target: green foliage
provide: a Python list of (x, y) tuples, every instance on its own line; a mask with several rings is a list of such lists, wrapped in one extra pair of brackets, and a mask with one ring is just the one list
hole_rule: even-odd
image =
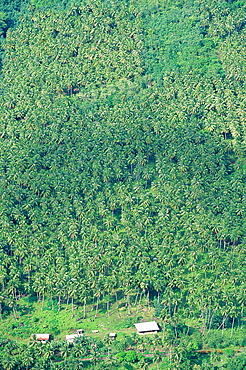
[[(55, 8), (58, 10), (59, 10), (67, 6), (68, 6), (71, 2), (74, 6), (76, 2), (73, 1), (73, 2), (70, 0), (59, 0), (61, 1), (55, 0), (30, 0), (30, 4), (35, 6), (36, 8), (41, 9)], [(78, 1), (77, 1), (78, 4), (80, 2)]]
[(10, 27), (17, 25), (20, 14), (25, 11), (25, 7), (28, 2), (27, 0), (5, 0), (0, 2), (0, 20), (5, 22), (2, 26), (4, 30), (4, 32)]
[[(0, 270), (1, 298), (0, 315), (5, 321), (12, 313), (14, 320), (30, 308), (20, 305), (20, 296), (27, 294), (42, 302), (50, 302), (44, 310), (52, 314), (47, 327), (56, 335), (60, 334), (61, 306), (66, 302), (84, 307), (90, 301), (96, 318), (101, 309), (108, 312), (111, 302), (126, 309), (130, 316), (132, 307), (139, 311), (144, 297), (149, 309), (154, 305), (155, 315), (162, 319), (167, 327), (163, 337), (170, 345), (179, 346), (189, 333), (194, 334), (184, 319), (200, 320), (200, 329), (204, 332), (204, 344), (217, 348), (231, 345), (244, 345), (245, 340), (234, 330), (243, 324), (245, 301), (245, 115), (244, 111), (245, 71), (245, 1), (142, 1), (48, 1), (32, 0), (26, 9), (26, 1), (3, 1), (0, 5), (0, 31), (5, 37), (1, 90), (0, 123), (0, 195), (1, 199)], [(42, 330), (40, 312), (35, 321), (30, 320), (21, 328), (15, 323), (9, 323), (14, 337), (25, 337), (31, 329)], [(180, 346), (176, 356), (184, 368), (191, 365)], [(135, 320), (130, 317), (116, 324), (116, 329), (131, 327)], [(200, 338), (193, 341), (193, 349), (201, 346)], [(96, 366), (98, 353), (94, 350), (92, 364)], [(14, 366), (20, 366), (21, 359), (16, 355)], [(226, 334), (223, 339), (220, 331), (227, 328)], [(123, 350), (130, 344), (121, 342)]]
[(6, 14), (2, 12), (0, 12), (0, 37), (3, 34), (7, 27), (6, 18)]
[(231, 330), (225, 331), (217, 331), (209, 332), (206, 334), (204, 336), (203, 342), (205, 347), (212, 348), (224, 348), (234, 346), (239, 347), (244, 346), (246, 345), (245, 336), (245, 330), (244, 328), (239, 331), (237, 331), (233, 332), (233, 336)]
[(209, 319), (207, 316), (206, 326), (209, 328), (215, 329), (222, 328), (230, 328), (232, 324), (232, 318), (230, 317), (224, 317), (220, 315), (216, 314), (216, 312), (213, 312), (211, 317)]
[(155, 297), (153, 301), (153, 304), (155, 309), (154, 316), (156, 317), (160, 317), (160, 315), (164, 307), (164, 305), (162, 304), (160, 299), (158, 299)]
[(20, 15), (25, 10), (25, 6), (28, 0), (3, 0), (5, 1), (0, 1), (0, 70), (2, 67), (2, 62), (3, 52), (2, 45), (3, 41), (6, 36), (7, 31), (10, 27), (14, 27), (18, 22)]
[(137, 318), (128, 317), (123, 320), (122, 320), (117, 324), (116, 325), (116, 329), (121, 330), (119, 329), (128, 328), (132, 327), (136, 320), (137, 321), (138, 321)]
[(233, 349), (229, 348), (225, 349), (223, 352), (226, 356), (231, 357), (233, 357), (235, 353)]
[(226, 369), (231, 370), (241, 370), (245, 369), (246, 365), (246, 356), (241, 354), (235, 358), (231, 359), (230, 360), (227, 365), (226, 368)]
[(139, 357), (137, 353), (133, 350), (129, 350), (129, 351), (117, 353), (116, 355), (117, 359), (121, 362), (125, 362), (134, 363), (138, 361), (139, 361)]

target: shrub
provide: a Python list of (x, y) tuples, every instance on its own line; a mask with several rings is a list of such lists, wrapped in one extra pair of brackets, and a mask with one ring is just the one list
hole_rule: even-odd
[(130, 350), (128, 351), (123, 351), (116, 354), (116, 358), (117, 358), (119, 362), (124, 362), (133, 363), (138, 362), (140, 358), (139, 357), (135, 350)]
[(230, 359), (227, 365), (226, 369), (231, 370), (244, 370), (246, 367), (246, 356), (244, 355), (240, 355), (235, 358)]
[(226, 349), (222, 352), (228, 357), (233, 357), (234, 355), (234, 350), (229, 348)]

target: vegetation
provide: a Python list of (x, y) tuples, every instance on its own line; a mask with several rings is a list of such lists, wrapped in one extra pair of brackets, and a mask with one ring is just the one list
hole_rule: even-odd
[[(243, 352), (239, 355), (233, 350), (244, 346), (245, 318), (245, 180), (246, 176), (245, 141), (245, 1), (123, 0), (115, 2), (109, 0), (59, 1), (0, 1), (0, 32), (3, 51), (0, 88), (1, 97), (0, 116), (0, 228), (0, 314), (3, 326), (0, 363), (3, 369), (98, 368), (208, 369), (244, 369), (246, 360)], [(88, 307), (93, 307), (93, 317), (103, 314), (120, 316), (118, 325), (124, 330), (132, 325), (142, 304), (150, 316), (158, 316), (163, 328), (158, 345), (146, 344), (153, 350), (151, 360), (141, 356), (140, 338), (132, 337), (127, 344), (115, 348), (112, 356), (99, 361), (107, 347), (102, 338), (96, 342), (88, 336), (78, 345), (70, 347), (57, 340), (46, 346), (26, 342), (35, 326), (32, 322), (38, 310), (44, 311), (49, 304), (50, 329), (55, 338), (61, 339), (67, 327), (61, 323), (68, 307), (70, 316), (75, 315), (77, 306), (83, 318), (88, 319)], [(6, 325), (11, 325), (11, 337), (16, 328), (19, 333), (17, 342), (5, 338)], [(30, 323), (21, 328), (17, 325), (20, 315)], [(129, 317), (122, 320), (120, 305), (124, 306)], [(213, 348), (211, 353), (202, 355), (198, 350)]]

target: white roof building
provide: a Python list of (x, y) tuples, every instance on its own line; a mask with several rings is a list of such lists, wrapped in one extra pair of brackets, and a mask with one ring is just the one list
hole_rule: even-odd
[(34, 334), (33, 337), (38, 341), (42, 341), (40, 342), (44, 343), (50, 339), (50, 334)]
[(77, 333), (66, 335), (66, 341), (69, 343), (73, 343), (76, 338), (83, 336), (83, 332), (82, 334), (83, 330), (82, 329), (78, 329), (80, 330), (77, 330)]
[(118, 334), (111, 332), (113, 333), (109, 333), (109, 337), (113, 339), (115, 339), (117, 335)]
[(151, 321), (153, 322), (148, 322), (138, 323), (134, 324), (136, 329), (139, 335), (140, 334), (153, 333), (157, 333), (160, 329), (158, 325), (155, 321)]

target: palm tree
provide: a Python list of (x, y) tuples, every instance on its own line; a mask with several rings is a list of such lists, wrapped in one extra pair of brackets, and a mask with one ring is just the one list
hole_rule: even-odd
[(155, 351), (154, 353), (153, 362), (157, 365), (157, 369), (161, 368), (159, 367), (160, 363), (162, 360), (162, 356), (163, 356), (159, 351)]
[(143, 359), (141, 359), (137, 364), (137, 369), (142, 370), (147, 370), (149, 368), (149, 364)]
[(91, 352), (91, 355), (90, 355), (92, 363), (93, 363), (94, 368), (96, 367), (94, 366), (98, 363), (99, 359), (98, 356), (99, 354), (97, 350), (96, 349), (95, 347)]
[(61, 357), (65, 360), (64, 361), (66, 365), (66, 361), (70, 353), (70, 347), (68, 343), (66, 342), (65, 342), (60, 349), (60, 353)]
[(88, 355), (88, 351), (83, 342), (84, 341), (76, 341), (75, 344), (76, 345), (72, 348), (71, 353), (74, 356), (78, 358), (84, 357), (87, 353)]
[(4, 369), (8, 370), (12, 370), (16, 369), (19, 365), (18, 356), (14, 356), (9, 354), (6, 352), (1, 360), (1, 365), (2, 365)]
[(28, 370), (30, 366), (34, 363), (34, 357), (32, 351), (28, 350), (30, 351), (25, 351), (22, 356), (22, 363), (25, 367), (26, 370)]

